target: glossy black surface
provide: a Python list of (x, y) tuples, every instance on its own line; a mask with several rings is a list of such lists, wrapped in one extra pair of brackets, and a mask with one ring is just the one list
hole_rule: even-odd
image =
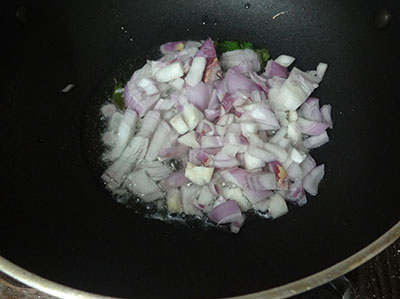
[[(55, 281), (80, 289), (107, 295), (130, 297), (216, 297), (238, 295), (263, 290), (297, 280), (333, 265), (369, 244), (399, 221), (399, 202), (397, 192), (398, 149), (396, 145), (400, 106), (396, 92), (399, 49), (395, 38), (398, 31), (398, 3), (394, 1), (205, 1), (7, 1), (1, 5), (1, 89), (0, 130), (1, 143), (0, 206), (0, 254), (28, 270)], [(114, 75), (123, 79), (144, 61), (143, 57), (149, 50), (166, 41), (182, 39), (203, 39), (209, 36), (215, 39), (250, 40), (269, 49), (273, 57), (283, 53), (297, 57), (296, 66), (302, 69), (313, 69), (321, 60), (331, 65), (317, 93), (323, 103), (332, 103), (335, 128), (329, 132), (332, 142), (313, 152), (319, 163), (326, 163), (326, 175), (320, 187), (320, 193), (301, 209), (291, 208), (291, 213), (275, 221), (249, 219), (238, 236), (212, 229), (195, 229), (170, 225), (156, 220), (146, 219), (112, 200), (101, 184), (92, 160), (98, 149), (90, 147), (99, 128), (92, 128), (85, 116), (97, 114), (99, 96), (106, 98), (107, 83)], [(382, 30), (375, 29), (375, 13), (382, 7), (393, 15), (390, 24)], [(65, 95), (59, 91), (71, 82), (77, 86)], [(26, 10), (22, 18), (15, 15), (22, 5)], [(283, 10), (287, 12), (275, 19), (271, 18)]]

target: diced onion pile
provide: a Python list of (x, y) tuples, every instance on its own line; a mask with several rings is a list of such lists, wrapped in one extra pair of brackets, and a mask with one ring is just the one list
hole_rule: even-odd
[(117, 194), (132, 193), (145, 202), (162, 202), (170, 213), (183, 213), (187, 215), (206, 216), (217, 224), (228, 224), (232, 232), (237, 233), (245, 220), (243, 212), (254, 209), (267, 218), (276, 218), (288, 213), (287, 202), (300, 206), (307, 203), (306, 193), (317, 195), (318, 186), (324, 175), (324, 164), (317, 166), (309, 151), (328, 142), (327, 128), (332, 128), (331, 105), (319, 106), (319, 99), (309, 96), (320, 84), (328, 65), (320, 62), (316, 70), (303, 72), (295, 67), (287, 70), (296, 58), (283, 55), (267, 62), (266, 67), (262, 70), (256, 54), (252, 49), (236, 50), (224, 53), (218, 60), (212, 39), (203, 42), (188, 41), (171, 42), (161, 46), (162, 57), (155, 61), (149, 61), (140, 69), (136, 70), (124, 89), (125, 112), (121, 112), (112, 104), (106, 104), (102, 109), (102, 113), (108, 120), (108, 128), (103, 137), (103, 141), (109, 148), (104, 157), (111, 164), (102, 177), (108, 188)]

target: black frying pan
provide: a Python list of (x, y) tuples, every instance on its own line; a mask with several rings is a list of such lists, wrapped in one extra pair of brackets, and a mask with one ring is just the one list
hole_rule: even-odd
[[(182, 1), (112, 1), (27, 1), (4, 1), (1, 13), (1, 123), (0, 255), (31, 272), (58, 283), (98, 294), (128, 297), (215, 297), (241, 295), (265, 290), (297, 281), (339, 263), (369, 245), (398, 223), (385, 237), (352, 259), (308, 282), (310, 287), (346, 272), (399, 237), (398, 147), (395, 143), (398, 138), (400, 111), (398, 96), (398, 62), (399, 2), (392, 0), (284, 1)], [(204, 39), (209, 36), (215, 39), (249, 40), (270, 50), (273, 57), (283, 53), (298, 57), (296, 64), (300, 69), (313, 69), (320, 60), (329, 64), (327, 75), (316, 93), (323, 103), (332, 103), (335, 128), (330, 133), (331, 143), (313, 152), (318, 162), (326, 164), (326, 175), (320, 187), (320, 193), (303, 208), (292, 207), (288, 215), (273, 221), (250, 217), (239, 234), (235, 235), (216, 229), (203, 229), (195, 225), (181, 226), (150, 219), (115, 202), (104, 189), (99, 177), (97, 137), (101, 126), (97, 111), (112, 90), (112, 79), (127, 80), (134, 69), (142, 65), (149, 53), (155, 58), (154, 48), (163, 42), (184, 39)], [(378, 30), (374, 23), (375, 14), (382, 7), (392, 14), (390, 25)], [(1, 258), (0, 268), (21, 280), (27, 279), (25, 275)], [(59, 91), (71, 82), (76, 87), (65, 95)], [(292, 290), (297, 292), (307, 289), (307, 280)], [(290, 293), (287, 288), (275, 296), (286, 296)], [(48, 283), (50, 291), (57, 287)], [(274, 14), (287, 12), (273, 19)]]

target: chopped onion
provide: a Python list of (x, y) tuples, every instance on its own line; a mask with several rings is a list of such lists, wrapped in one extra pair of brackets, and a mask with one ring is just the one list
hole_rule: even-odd
[(210, 190), (208, 185), (204, 185), (201, 190), (198, 201), (199, 205), (206, 206), (212, 203), (215, 198), (215, 196)]
[(128, 182), (128, 188), (138, 196), (145, 201), (153, 201), (163, 196), (163, 194), (155, 182), (149, 177), (144, 169), (130, 173), (127, 178)]
[(303, 118), (298, 118), (297, 123), (301, 128), (302, 133), (307, 134), (305, 135), (317, 136), (322, 134), (329, 126), (328, 124), (320, 122), (315, 121), (311, 121)]
[(329, 128), (333, 129), (333, 123), (331, 115), (331, 109), (332, 109), (331, 105), (327, 104), (321, 107), (321, 112), (323, 119), (323, 120), (327, 125), (328, 123)]
[(289, 67), (295, 60), (295, 58), (287, 55), (279, 55), (275, 60), (275, 62), (285, 67)]
[(189, 147), (180, 144), (174, 147), (171, 147), (165, 148), (160, 151), (158, 156), (161, 158), (168, 159), (172, 159), (181, 158), (186, 155), (189, 151)]
[(151, 138), (158, 125), (161, 120), (161, 116), (159, 112), (157, 111), (149, 111), (144, 118), (140, 129), (137, 135), (146, 138)]
[(211, 148), (220, 147), (224, 145), (224, 141), (223, 137), (219, 136), (202, 136), (200, 140), (202, 149), (203, 148)]
[(156, 80), (159, 82), (168, 82), (175, 79), (182, 77), (184, 73), (182, 65), (180, 61), (176, 61), (176, 62), (170, 64), (157, 71), (155, 74)]
[(195, 148), (199, 148), (200, 146), (198, 142), (197, 141), (196, 134), (194, 131), (190, 131), (178, 138), (178, 142), (189, 147)]
[(185, 176), (191, 181), (198, 185), (201, 185), (208, 184), (211, 180), (214, 170), (214, 168), (210, 167), (197, 166), (195, 165), (190, 162), (188, 162), (185, 171)]
[(180, 190), (181, 192), (181, 198), (182, 202), (183, 212), (188, 215), (202, 215), (202, 212), (196, 208), (195, 204), (201, 191), (200, 187), (195, 185), (189, 186), (183, 185)]
[(280, 194), (276, 193), (270, 197), (269, 198), (269, 208), (268, 206), (269, 214), (270, 214), (272, 218), (277, 218), (287, 213), (288, 212), (288, 208), (284, 199)]
[(241, 212), (239, 206), (236, 201), (232, 200), (229, 200), (222, 203), (216, 207), (212, 210), (209, 212), (208, 216), (211, 220), (218, 224), (228, 223), (240, 221), (243, 219), (242, 213)]
[(286, 110), (296, 110), (309, 96), (312, 92), (318, 85), (315, 80), (313, 76), (307, 73), (301, 71), (295, 67), (291, 71), (289, 76), (282, 86), (279, 93), (274, 101), (277, 102), (277, 101), (282, 104), (278, 105)]
[(181, 114), (176, 114), (175, 116), (171, 118), (169, 122), (170, 122), (171, 126), (175, 129), (177, 133), (182, 134), (184, 134), (189, 131), (189, 129), (188, 125), (184, 121)]
[(178, 42), (169, 42), (164, 44), (160, 46), (160, 50), (162, 54), (164, 54), (175, 51), (179, 51), (183, 49), (185, 45), (185, 42), (181, 41), (176, 41)]
[(185, 78), (186, 83), (190, 86), (194, 86), (198, 84), (202, 79), (203, 75), (207, 62), (205, 57), (195, 57), (192, 62), (191, 68), (190, 69), (186, 77)]
[(272, 60), (269, 60), (265, 68), (265, 75), (268, 76), (277, 76), (281, 77), (286, 78), (288, 77), (288, 73), (287, 68), (276, 62)]
[(202, 112), (192, 104), (188, 104), (184, 106), (183, 113), (183, 118), (190, 130), (194, 129), (197, 126), (201, 119), (205, 118), (204, 117)]
[(181, 186), (189, 182), (189, 181), (185, 176), (184, 171), (183, 169), (173, 173), (169, 176), (161, 181), (159, 184), (163, 190), (167, 190), (171, 188), (176, 188)]
[(155, 181), (159, 181), (168, 177), (172, 172), (171, 168), (166, 165), (160, 161), (147, 161), (145, 160), (141, 162), (138, 166), (144, 169), (151, 179)]
[(239, 65), (244, 62), (248, 62), (251, 67), (251, 69), (257, 72), (259, 71), (261, 66), (257, 55), (253, 50), (249, 49), (242, 49), (244, 50), (239, 50), (229, 51), (222, 54), (221, 62), (221, 66), (226, 69), (232, 68), (233, 67)]
[(271, 152), (261, 149), (251, 146), (249, 146), (247, 152), (248, 154), (265, 162), (271, 162), (277, 160), (277, 155)]
[(162, 149), (165, 142), (171, 132), (171, 128), (170, 127), (166, 122), (162, 120), (159, 124), (152, 138), (145, 158), (149, 161), (152, 161), (156, 159), (160, 150)]
[(136, 70), (125, 86), (116, 91), (124, 95), (125, 109), (122, 115), (113, 104), (106, 104), (101, 111), (108, 125), (102, 136), (103, 143), (109, 146), (102, 159), (110, 164), (101, 177), (113, 193), (134, 194), (144, 201), (156, 201), (157, 209), (167, 209), (168, 213), (183, 213), (187, 215), (201, 216), (208, 215), (209, 219), (219, 225), (227, 223), (232, 233), (238, 233), (246, 217), (241, 213), (251, 209), (258, 210), (266, 218), (278, 218), (289, 211), (285, 201), (301, 206), (307, 203), (307, 193), (317, 195), (318, 186), (324, 175), (324, 165), (317, 166), (309, 151), (329, 141), (327, 129), (333, 127), (330, 104), (319, 106), (319, 99), (310, 96), (325, 75), (327, 64), (321, 62), (315, 70), (304, 72), (295, 67), (289, 72), (288, 68), (296, 59), (285, 54), (268, 61), (263, 73), (257, 73), (261, 66), (256, 53), (249, 49), (226, 52), (221, 56), (221, 64), (227, 72), (222, 72), (213, 42), (210, 38), (202, 42), (182, 41), (166, 43), (160, 47), (163, 56), (156, 61), (149, 61), (141, 68)]
[(265, 143), (264, 145), (264, 149), (274, 154), (278, 157), (278, 161), (281, 162), (285, 161), (286, 160), (288, 155), (287, 151), (283, 148), (277, 145), (270, 143)]
[(299, 110), (299, 114), (304, 118), (311, 121), (321, 122), (323, 121), (323, 117), (319, 106), (319, 99), (314, 97), (310, 97), (300, 106)]
[(124, 116), (121, 122), (119, 127), (115, 146), (112, 150), (110, 154), (111, 161), (116, 159), (121, 155), (134, 133), (136, 125), (137, 118), (137, 114), (136, 112), (129, 109), (126, 109)]
[(173, 213), (182, 213), (183, 211), (182, 203), (181, 199), (181, 195), (179, 189), (169, 189), (167, 193), (167, 202), (168, 212)]
[(302, 163), (307, 156), (304, 152), (298, 149), (294, 148), (293, 147), (290, 151), (290, 157), (294, 162), (298, 164)]
[(101, 109), (101, 111), (104, 117), (109, 118), (113, 116), (116, 112), (116, 108), (114, 104), (108, 104), (104, 105)]
[(324, 164), (321, 164), (310, 171), (303, 179), (303, 186), (306, 191), (312, 195), (317, 195), (318, 191), (318, 186), (324, 175)]
[(306, 148), (310, 149), (319, 147), (328, 142), (329, 142), (329, 137), (326, 132), (325, 130), (323, 133), (317, 136), (312, 136), (304, 140), (303, 144)]

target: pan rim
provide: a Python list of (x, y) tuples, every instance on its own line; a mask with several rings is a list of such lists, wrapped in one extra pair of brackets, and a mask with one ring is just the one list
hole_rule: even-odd
[[(287, 298), (305, 292), (335, 279), (351, 271), (375, 256), (397, 240), (400, 236), (400, 221), (385, 233), (373, 242), (354, 254), (340, 262), (321, 271), (293, 282), (267, 290), (240, 296), (230, 298), (250, 299), (257, 298)], [(118, 298), (114, 297), (105, 296), (83, 291), (57, 283), (41, 277), (26, 270), (9, 261), (0, 255), (0, 270), (12, 278), (31, 287), (50, 295), (61, 298), (80, 298), (84, 299), (95, 298), (101, 299), (110, 298)]]

